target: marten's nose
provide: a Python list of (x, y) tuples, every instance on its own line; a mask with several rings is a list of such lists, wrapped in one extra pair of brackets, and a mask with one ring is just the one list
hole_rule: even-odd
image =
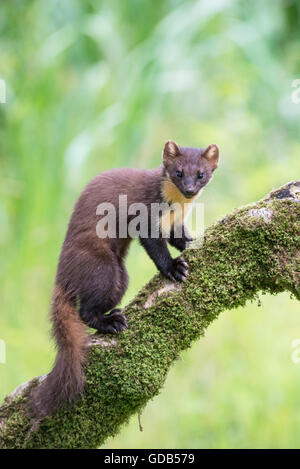
[(189, 187), (185, 190), (185, 194), (187, 198), (189, 198), (193, 197), (195, 193), (194, 188), (190, 187)]

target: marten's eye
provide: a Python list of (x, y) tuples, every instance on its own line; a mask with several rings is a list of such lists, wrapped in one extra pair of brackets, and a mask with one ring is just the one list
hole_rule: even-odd
[(183, 176), (183, 171), (176, 171), (176, 174), (178, 178), (182, 178)]
[(204, 173), (199, 173), (198, 176), (199, 179), (203, 179), (204, 175)]

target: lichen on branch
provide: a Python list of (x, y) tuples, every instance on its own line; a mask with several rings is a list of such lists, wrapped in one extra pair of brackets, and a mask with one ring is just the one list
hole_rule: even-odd
[(39, 384), (40, 379), (35, 379), (21, 386), (6, 399), (0, 410), (0, 448), (95, 448), (101, 445), (107, 437), (115, 435), (132, 414), (140, 412), (149, 400), (158, 394), (163, 385), (170, 367), (182, 351), (190, 347), (194, 341), (202, 336), (209, 325), (222, 311), (244, 305), (249, 300), (255, 299), (260, 291), (274, 294), (287, 290), (299, 300), (300, 296), (300, 181), (294, 181), (272, 192), (265, 198), (258, 202), (236, 210), (206, 230), (200, 249), (189, 249), (183, 253), (190, 266), (190, 276), (184, 284), (173, 284), (157, 275), (142, 289), (134, 300), (125, 310), (129, 326), (127, 331), (115, 337), (99, 334), (91, 336), (86, 371), (87, 385), (85, 395), (72, 406), (66, 406), (34, 428), (26, 416), (26, 404), (30, 390)]

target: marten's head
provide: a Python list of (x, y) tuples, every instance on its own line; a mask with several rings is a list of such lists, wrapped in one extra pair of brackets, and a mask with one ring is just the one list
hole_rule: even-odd
[(199, 192), (210, 180), (215, 169), (217, 168), (219, 159), (219, 147), (215, 144), (209, 145), (206, 149), (202, 149), (178, 146), (174, 141), (168, 140), (165, 144), (163, 152), (163, 162), (166, 172), (167, 177), (177, 188), (186, 199), (193, 199)]

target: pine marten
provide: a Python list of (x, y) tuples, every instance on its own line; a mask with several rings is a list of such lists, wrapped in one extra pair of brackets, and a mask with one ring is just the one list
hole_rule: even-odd
[[(118, 210), (118, 200), (120, 195), (127, 195), (128, 204), (142, 203), (146, 206), (149, 217), (153, 216), (151, 212), (151, 204), (165, 203), (178, 205), (191, 204), (210, 180), (219, 162), (219, 149), (214, 143), (205, 149), (178, 146), (174, 141), (168, 140), (164, 146), (162, 167), (152, 170), (141, 170), (125, 168), (108, 171), (97, 176), (86, 186), (75, 206), (63, 245), (59, 261), (51, 308), (52, 330), (57, 346), (58, 351), (53, 369), (33, 391), (30, 400), (30, 416), (41, 419), (57, 410), (62, 404), (71, 402), (83, 392), (85, 383), (83, 368), (86, 345), (86, 325), (100, 332), (113, 334), (123, 331), (127, 328), (126, 317), (116, 307), (120, 302), (128, 286), (128, 276), (124, 263), (132, 238), (128, 236), (119, 237), (120, 227), (118, 222), (116, 237), (99, 238), (96, 227), (100, 217), (96, 213), (97, 207), (104, 202), (110, 203)], [(184, 215), (178, 217), (175, 210), (172, 215), (167, 236), (162, 236), (165, 215), (160, 213), (159, 219), (154, 221), (159, 227), (159, 236), (154, 238), (149, 235), (139, 236), (139, 241), (164, 277), (174, 281), (184, 282), (188, 275), (188, 266), (182, 257), (172, 259), (167, 246), (167, 241), (181, 252), (188, 246), (192, 239), (184, 225)], [(183, 232), (180, 237), (175, 236), (175, 227), (180, 224)], [(129, 223), (130, 215), (124, 222)]]

